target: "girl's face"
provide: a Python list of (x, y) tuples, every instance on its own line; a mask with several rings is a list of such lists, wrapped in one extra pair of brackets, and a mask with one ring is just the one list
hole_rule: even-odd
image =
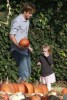
[(48, 48), (43, 48), (43, 51), (42, 51), (44, 55), (49, 55)]

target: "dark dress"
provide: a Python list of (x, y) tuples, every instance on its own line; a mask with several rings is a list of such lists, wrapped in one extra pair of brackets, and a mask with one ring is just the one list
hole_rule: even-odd
[(50, 55), (47, 57), (46, 57), (43, 55), (41, 55), (39, 61), (40, 59), (41, 67), (41, 76), (44, 77), (51, 75), (53, 73), (54, 73), (51, 66), (53, 64), (53, 60), (52, 55)]

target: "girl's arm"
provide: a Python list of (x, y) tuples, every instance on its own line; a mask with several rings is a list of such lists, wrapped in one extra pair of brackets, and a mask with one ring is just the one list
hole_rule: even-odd
[(48, 61), (50, 64), (55, 64), (53, 63), (53, 59), (52, 55), (48, 55), (50, 56), (46, 57)]

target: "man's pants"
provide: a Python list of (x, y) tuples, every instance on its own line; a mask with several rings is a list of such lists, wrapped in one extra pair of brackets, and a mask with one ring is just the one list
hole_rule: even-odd
[(31, 66), (30, 55), (24, 55), (20, 53), (15, 50), (12, 52), (12, 54), (13, 56), (19, 66), (18, 72), (19, 76), (20, 79), (23, 80), (28, 80), (30, 76), (31, 72)]

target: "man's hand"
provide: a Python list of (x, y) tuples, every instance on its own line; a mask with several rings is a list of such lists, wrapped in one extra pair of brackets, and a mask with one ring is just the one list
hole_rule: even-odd
[(33, 52), (33, 49), (29, 46), (28, 48), (30, 52)]
[(9, 35), (10, 40), (19, 48), (20, 48), (20, 46), (17, 41), (15, 37), (15, 35)]

